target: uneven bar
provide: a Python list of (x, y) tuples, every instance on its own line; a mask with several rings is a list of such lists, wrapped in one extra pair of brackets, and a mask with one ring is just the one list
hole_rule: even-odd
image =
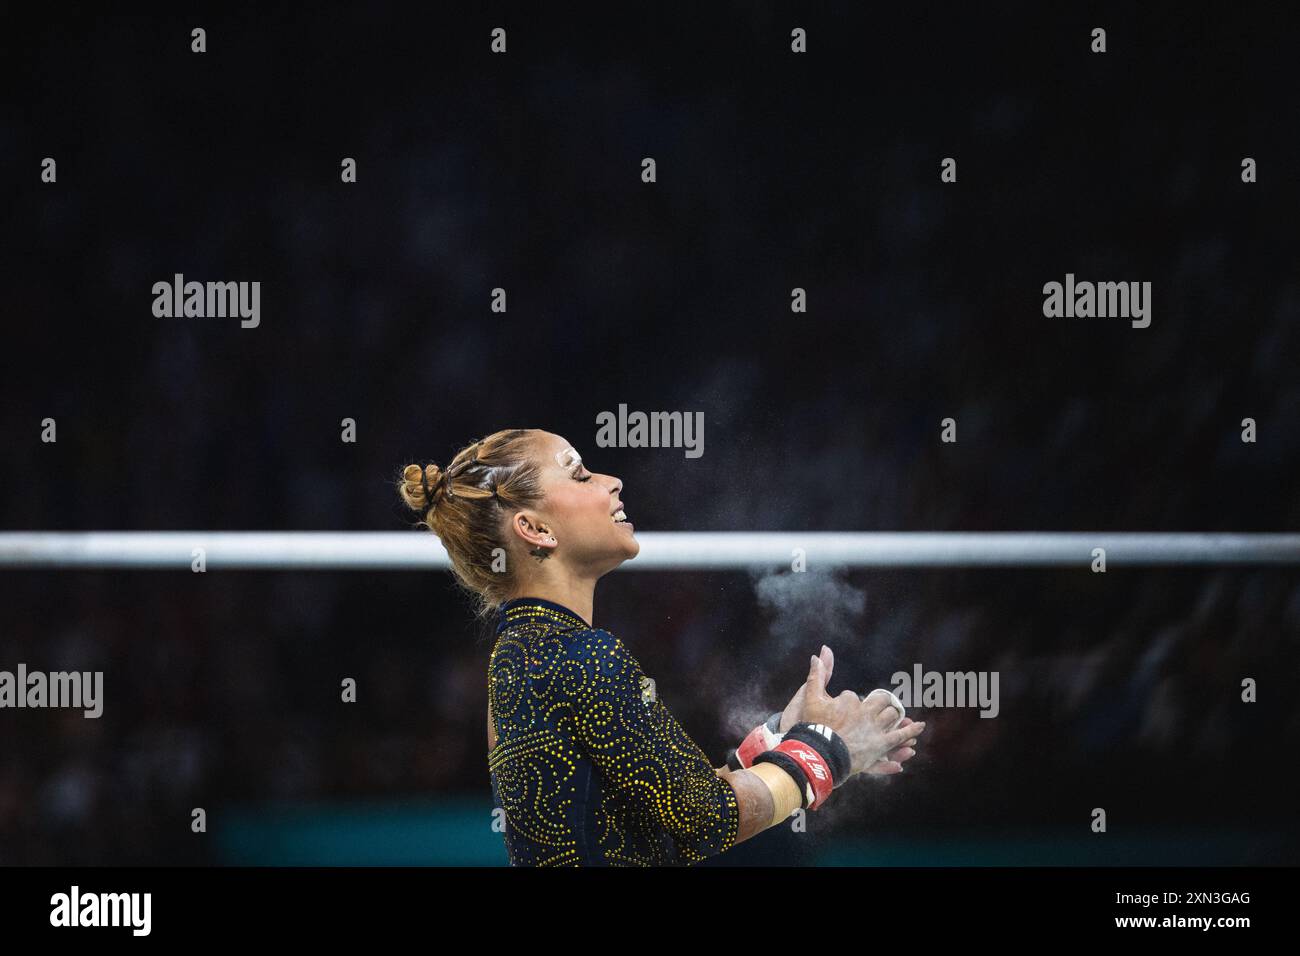
[[(809, 568), (1090, 567), (1096, 547), (1105, 549), (1107, 568), (1137, 566), (1300, 565), (1300, 533), (998, 532), (638, 532), (642, 553), (622, 568), (633, 570), (768, 570), (789, 566), (801, 549)], [(435, 536), (427, 532), (6, 532), (0, 533), (0, 569), (191, 569), (200, 548), (208, 570), (412, 570), (449, 568), (447, 555)]]

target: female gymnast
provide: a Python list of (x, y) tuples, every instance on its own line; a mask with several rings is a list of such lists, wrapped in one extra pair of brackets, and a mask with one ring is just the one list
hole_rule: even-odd
[(751, 731), (725, 766), (716, 768), (673, 717), (622, 640), (592, 623), (595, 585), (602, 576), (640, 552), (632, 524), (625, 518), (620, 479), (588, 471), (576, 450), (559, 435), (533, 429), (501, 430), (462, 449), (446, 469), (412, 464), (404, 467), (398, 493), (445, 545), (457, 579), (479, 597), (482, 614), (497, 616), (496, 639), (488, 667), (487, 760), (494, 798), (505, 814), (505, 842), (512, 866), (688, 865), (715, 855), (785, 820), (800, 808), (817, 809), (854, 773), (897, 774), (926, 726), (902, 716), (902, 705), (887, 692), (826, 694), (834, 656), (825, 645), (811, 660), (807, 678), (783, 712)]

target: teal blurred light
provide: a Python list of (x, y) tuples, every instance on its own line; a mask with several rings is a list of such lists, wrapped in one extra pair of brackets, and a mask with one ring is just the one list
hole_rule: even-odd
[[(223, 812), (211, 830), (218, 864), (262, 866), (506, 866), (508, 862), (502, 834), (492, 830), (490, 800), (454, 800), (336, 804), (252, 805)], [(839, 836), (811, 852), (805, 863), (817, 866), (1221, 866), (1267, 864), (1279, 834), (1265, 830), (1213, 831), (1182, 828), (1145, 828), (1136, 832), (1078, 835), (1057, 829), (1024, 829), (994, 834), (957, 830), (915, 838), (853, 838)], [(749, 849), (760, 850), (761, 836)]]
[(239, 807), (222, 813), (214, 826), (210, 821), (217, 863), (224, 865), (266, 866), (501, 866), (509, 864), (501, 832), (493, 832), (490, 800), (441, 800), (393, 803), (261, 805)]

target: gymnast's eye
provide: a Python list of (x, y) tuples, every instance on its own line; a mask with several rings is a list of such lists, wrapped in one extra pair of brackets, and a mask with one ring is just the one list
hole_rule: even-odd
[(580, 477), (578, 471), (575, 470), (573, 474), (574, 479), (581, 482), (585, 482), (591, 480), (591, 474), (588, 474), (584, 477)]

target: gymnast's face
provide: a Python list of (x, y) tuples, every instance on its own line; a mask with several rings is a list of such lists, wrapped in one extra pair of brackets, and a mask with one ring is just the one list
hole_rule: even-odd
[(634, 526), (624, 518), (620, 493), (624, 484), (618, 478), (588, 470), (580, 455), (563, 437), (547, 432), (537, 432), (536, 445), (545, 497), (538, 516), (557, 541), (556, 553), (575, 566), (602, 574), (637, 555), (640, 547), (634, 536)]

